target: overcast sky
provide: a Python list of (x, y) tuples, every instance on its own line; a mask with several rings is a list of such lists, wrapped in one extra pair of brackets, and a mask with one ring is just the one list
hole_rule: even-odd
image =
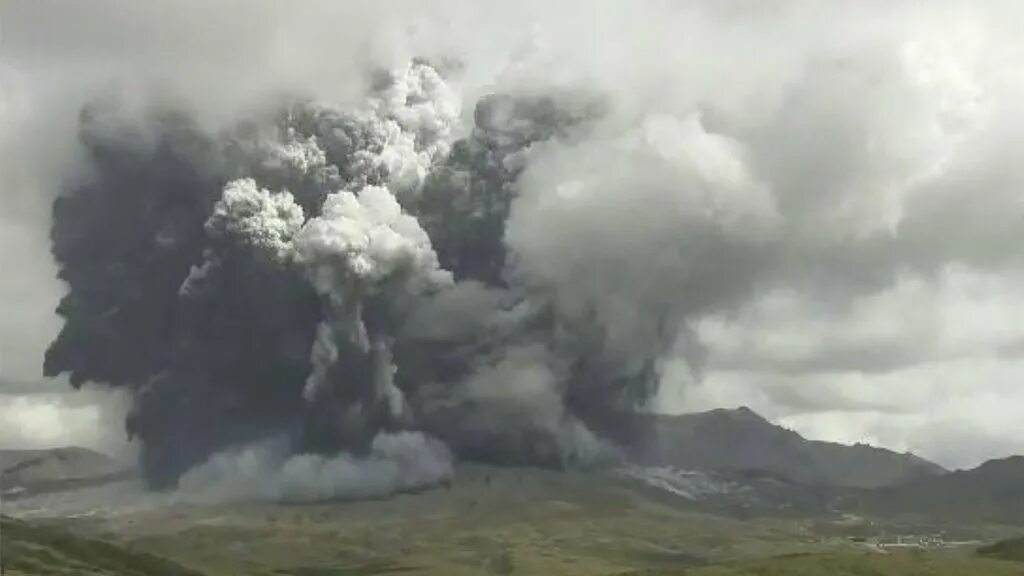
[[(735, 215), (744, 234), (762, 234), (771, 248), (746, 259), (699, 260), (679, 282), (696, 301), (713, 291), (733, 296), (695, 309), (691, 329), (702, 348), (702, 370), (679, 359), (667, 359), (657, 409), (673, 412), (745, 405), (811, 438), (870, 443), (921, 454), (948, 466), (972, 466), (987, 458), (1024, 452), (1024, 321), (1024, 165), (1017, 156), (1024, 139), (1024, 42), (1012, 27), (1024, 14), (1017, 2), (781, 2), (735, 1), (401, 2), (363, 3), (60, 1), (0, 2), (0, 400), (0, 445), (81, 444), (118, 447), (125, 399), (98, 392), (70, 395), (64, 383), (41, 381), (41, 355), (61, 325), (52, 311), (63, 291), (48, 252), (49, 206), (63, 179), (85, 169), (73, 140), (79, 106), (101, 91), (116, 89), (144, 100), (158, 94), (187, 102), (212, 126), (280, 90), (301, 90), (341, 104), (359, 94), (362, 69), (422, 54), (458, 56), (467, 65), (460, 87), (468, 99), (498, 85), (587, 85), (615, 101), (619, 124), (638, 127), (560, 154), (538, 167), (527, 186), (540, 191), (553, 178), (585, 184), (595, 178), (612, 199), (637, 198), (658, 206), (645, 187)], [(632, 155), (636, 139), (666, 155), (687, 155), (687, 172)], [(729, 195), (681, 189), (694, 172), (698, 182), (728, 182)], [(688, 138), (710, 138), (704, 130), (718, 133), (696, 156)], [(682, 240), (704, 246), (698, 228)]]

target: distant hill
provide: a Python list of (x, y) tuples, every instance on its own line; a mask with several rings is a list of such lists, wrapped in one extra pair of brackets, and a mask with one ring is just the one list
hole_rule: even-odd
[(863, 511), (878, 514), (910, 514), (957, 522), (995, 522), (1018, 525), (1024, 524), (1024, 455), (989, 461), (972, 470), (953, 472), (942, 476), (920, 479), (906, 484), (860, 493), (857, 497), (861, 499), (857, 504)]
[(0, 450), (0, 487), (4, 498), (13, 498), (42, 493), (96, 485), (127, 478), (133, 475), (130, 469), (106, 455), (92, 450), (78, 447), (35, 450)]
[(719, 409), (701, 413), (670, 416), (662, 415), (645, 415), (631, 416), (630, 437), (623, 440), (630, 458), (640, 464), (671, 466), (705, 471), (748, 472), (766, 473), (801, 484), (861, 488), (876, 488), (942, 475), (947, 471), (938, 465), (911, 454), (903, 454), (862, 444), (850, 445), (807, 440), (795, 432), (771, 423), (748, 408), (732, 410)]

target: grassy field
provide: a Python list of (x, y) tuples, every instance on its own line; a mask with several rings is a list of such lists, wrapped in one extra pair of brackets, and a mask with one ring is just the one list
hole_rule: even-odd
[(1024, 562), (1024, 538), (1015, 538), (1001, 541), (991, 545), (983, 547), (978, 551), (981, 556), (989, 558), (1007, 560), (1019, 562)]
[[(646, 569), (623, 572), (622, 576), (1011, 576), (1024, 574), (1024, 564), (984, 558), (971, 554), (944, 552), (905, 552), (890, 554), (845, 551), (821, 554), (794, 554), (752, 561), (682, 568)], [(205, 576), (201, 572), (184, 567), (169, 560), (102, 541), (84, 538), (56, 529), (31, 525), (3, 517), (4, 574), (15, 576), (92, 574), (98, 576)], [(445, 566), (418, 566), (391, 560), (361, 561), (333, 561), (273, 570), (252, 566), (245, 572), (237, 568), (218, 572), (222, 574), (272, 574), (278, 576), (362, 576), (392, 574), (441, 575), (453, 573)], [(506, 548), (486, 564), (459, 572), (469, 574), (529, 574), (608, 573), (605, 567), (594, 567), (594, 571), (567, 570), (565, 566), (523, 561), (532, 551)], [(654, 563), (688, 562), (693, 559), (659, 558), (648, 558)]]
[(381, 574), (456, 576), (507, 574), (577, 576), (619, 575), (768, 576), (781, 575), (876, 576), (1000, 576), (1024, 573), (1024, 565), (976, 557), (973, 551), (882, 554), (820, 529), (822, 519), (759, 519), (743, 521), (700, 513), (626, 483), (579, 473), (464, 467), (451, 488), (372, 501), (293, 506), (245, 506), (156, 508), (125, 513), (88, 515), (75, 519), (34, 520), (85, 536), (87, 540), (46, 540), (45, 546), (17, 534), (51, 534), (48, 530), (15, 523), (15, 539), (28, 542), (11, 546), (21, 574), (88, 574), (74, 568), (94, 564), (99, 575), (128, 574), (231, 576), (347, 576)]
[(880, 554), (863, 552), (787, 556), (744, 563), (668, 571), (634, 573), (662, 576), (1018, 576), (1024, 574), (1024, 566), (1018, 563), (985, 559), (972, 555), (954, 554), (943, 552), (905, 552), (890, 554)]

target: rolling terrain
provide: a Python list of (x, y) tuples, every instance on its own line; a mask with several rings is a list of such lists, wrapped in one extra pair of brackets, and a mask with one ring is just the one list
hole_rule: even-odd
[[(554, 574), (560, 575), (683, 574), (731, 576), (740, 574), (925, 575), (1024, 574), (1024, 565), (974, 556), (978, 543), (1023, 536), (1024, 529), (984, 524), (955, 527), (938, 524), (905, 524), (839, 514), (753, 515), (743, 518), (707, 512), (700, 503), (622, 474), (463, 465), (451, 486), (378, 500), (291, 506), (264, 504), (201, 507), (178, 505), (135, 506), (127, 497), (123, 506), (110, 502), (82, 513), (48, 516), (40, 506), (25, 514), (36, 528), (57, 530), (148, 558), (164, 559), (182, 574), (278, 576), (334, 576), (402, 573), (423, 575)], [(951, 544), (887, 549), (886, 539), (946, 531)], [(74, 556), (77, 544), (70, 551), (51, 554), (57, 559)], [(54, 495), (43, 495), (20, 504), (37, 504)]]

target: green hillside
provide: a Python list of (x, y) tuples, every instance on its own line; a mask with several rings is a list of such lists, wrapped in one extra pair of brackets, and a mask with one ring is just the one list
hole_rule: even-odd
[(198, 572), (187, 569), (171, 561), (143, 552), (132, 551), (121, 546), (98, 540), (85, 538), (57, 529), (30, 524), (3, 516), (0, 520), (0, 539), (2, 543), (2, 563), (4, 575), (66, 575), (117, 576), (203, 576)]

